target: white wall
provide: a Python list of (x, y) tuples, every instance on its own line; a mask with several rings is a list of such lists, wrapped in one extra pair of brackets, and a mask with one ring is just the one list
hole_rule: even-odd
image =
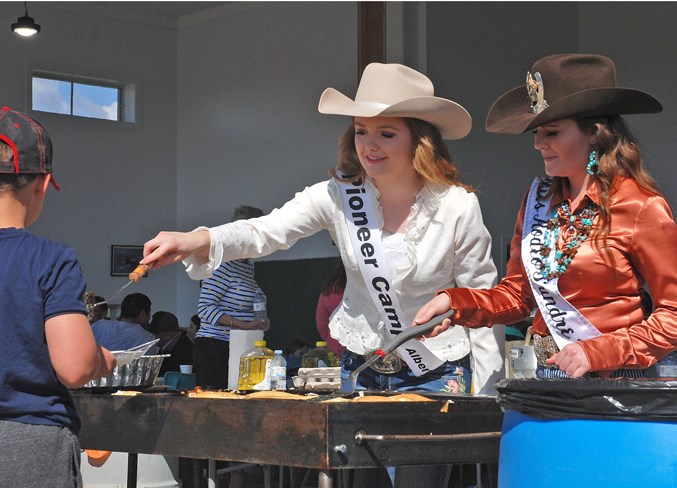
[[(63, 190), (49, 194), (42, 216), (31, 228), (33, 232), (67, 243), (76, 249), (90, 290), (107, 297), (125, 282), (124, 278), (110, 276), (110, 245), (115, 244), (143, 244), (158, 228), (176, 228), (176, 45), (177, 41), (175, 29), (74, 12), (58, 2), (28, 2), (29, 13), (43, 28), (35, 38), (21, 38), (10, 31), (9, 25), (24, 13), (23, 2), (0, 2), (0, 43), (2, 47), (3, 69), (0, 78), (0, 103), (30, 113), (46, 126), (54, 142), (54, 172)], [(137, 83), (138, 123), (131, 124), (73, 117), (30, 111), (31, 68), (42, 69)], [(161, 270), (126, 290), (143, 292), (150, 296), (156, 310), (163, 308), (173, 309), (176, 295), (175, 270)]]
[[(218, 225), (229, 220), (235, 206), (245, 204), (260, 207), (266, 212), (281, 205), (306, 186), (329, 177), (328, 171), (336, 162), (338, 137), (348, 124), (348, 118), (318, 114), (317, 105), (322, 91), (329, 85), (353, 94), (357, 81), (357, 10), (354, 2), (282, 2), (270, 4), (243, 4), (241, 11), (212, 21), (181, 29), (179, 33), (178, 72), (179, 101), (178, 106), (178, 222), (180, 230), (188, 230), (200, 225)], [(270, 259), (293, 259), (333, 256), (337, 254), (328, 234), (324, 232), (300, 242), (290, 250), (276, 253)], [(177, 305), (182, 317), (195, 309), (199, 292), (198, 284), (180, 272)]]
[[(19, 39), (7, 27), (24, 13), (22, 2), (0, 2), (0, 41), (3, 47), (3, 72), (0, 78), (0, 104), (28, 111), (30, 68), (35, 67), (135, 82), (139, 88), (139, 123), (119, 124), (45, 114), (33, 114), (47, 126), (55, 141), (55, 169), (63, 191), (50, 194), (44, 214), (32, 230), (76, 247), (91, 289), (106, 296), (125, 281), (108, 275), (110, 244), (140, 244), (162, 229), (186, 229), (225, 222), (237, 204), (257, 205), (267, 211), (283, 203), (304, 186), (327, 177), (337, 153), (336, 140), (348, 121), (316, 113), (321, 91), (330, 85), (352, 96), (357, 84), (357, 14), (355, 2), (241, 2), (173, 26), (92, 14), (94, 2), (75, 12), (58, 2), (29, 2), (29, 12), (44, 28), (35, 39)], [(466, 180), (477, 187), (486, 223), (494, 238), (494, 259), (503, 268), (505, 241), (510, 238), (519, 202), (531, 178), (543, 171), (529, 136), (488, 135), (482, 127), (490, 104), (502, 93), (522, 82), (534, 59), (564, 50), (607, 54), (617, 62), (619, 84), (647, 90), (663, 102), (665, 113), (627, 118), (646, 151), (649, 168), (659, 180), (672, 205), (677, 208), (676, 172), (671, 152), (675, 148), (677, 68), (674, 61), (677, 44), (677, 2), (390, 2), (389, 60), (406, 62), (426, 72), (434, 81), (438, 94), (461, 102), (475, 118), (471, 136), (450, 145)], [(157, 309), (173, 310), (183, 322), (194, 312), (199, 286), (187, 278), (181, 265), (161, 269), (128, 290), (147, 292)], [(325, 232), (277, 255), (273, 259), (332, 256), (336, 254)]]

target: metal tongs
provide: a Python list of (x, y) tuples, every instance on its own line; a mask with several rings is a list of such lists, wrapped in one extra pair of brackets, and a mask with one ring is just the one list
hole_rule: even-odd
[(376, 351), (374, 355), (353, 371), (350, 374), (346, 382), (342, 384), (337, 393), (344, 394), (350, 394), (354, 393), (357, 379), (360, 373), (372, 364), (397, 348), (406, 342), (410, 339), (421, 336), (430, 331), (436, 326), (442, 323), (444, 319), (449, 318), (456, 312), (452, 309), (445, 313), (435, 316), (426, 323), (410, 327), (390, 341), (382, 348)]

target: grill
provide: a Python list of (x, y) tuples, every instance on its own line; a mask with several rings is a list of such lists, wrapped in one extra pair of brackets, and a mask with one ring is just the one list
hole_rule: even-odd
[(331, 487), (334, 470), (383, 466), (466, 463), (495, 463), (498, 459), (502, 412), (494, 397), (423, 394), (437, 401), (431, 402), (324, 402), (329, 396), (310, 400), (260, 399), (230, 399), (189, 398), (177, 392), (147, 393), (135, 396), (122, 396), (76, 390), (73, 397), (82, 421), (82, 428), (79, 438), (82, 448), (194, 458), (313, 468), (320, 470), (321, 487)]

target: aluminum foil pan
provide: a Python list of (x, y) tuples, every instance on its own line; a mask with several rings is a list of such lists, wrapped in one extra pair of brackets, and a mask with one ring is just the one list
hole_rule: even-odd
[(151, 355), (139, 357), (128, 364), (116, 367), (110, 375), (93, 380), (84, 385), (85, 388), (114, 387), (148, 387), (153, 386), (157, 377), (164, 358), (170, 357), (170, 355)]

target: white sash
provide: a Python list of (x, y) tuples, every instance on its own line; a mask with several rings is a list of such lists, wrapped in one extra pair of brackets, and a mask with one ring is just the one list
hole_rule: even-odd
[(542, 186), (540, 178), (536, 178), (532, 184), (526, 204), (523, 226), (521, 252), (522, 260), (537, 304), (552, 336), (560, 350), (567, 345), (574, 342), (600, 336), (601, 332), (565, 299), (561, 295), (558, 289), (558, 281), (556, 277), (547, 282), (538, 266), (543, 258), (551, 264), (551, 270), (555, 268), (556, 241), (551, 242), (551, 251), (546, 259), (542, 256), (541, 247), (544, 242), (543, 238), (546, 224), (549, 219), (548, 213), (550, 206), (551, 198), (546, 201), (542, 200), (552, 183), (552, 179), (544, 178)]
[[(408, 325), (402, 323), (404, 315), (395, 291), (391, 285), (391, 280), (382, 247), (381, 233), (368, 188), (364, 186), (361, 178), (351, 182), (340, 175), (344, 180), (339, 182), (344, 205), (344, 213), (351, 241), (359, 267), (372, 299), (391, 336), (399, 335)], [(411, 339), (396, 349), (398, 354), (407, 364), (416, 376), (420, 376), (441, 366), (444, 362), (427, 349), (423, 343), (415, 339)]]

